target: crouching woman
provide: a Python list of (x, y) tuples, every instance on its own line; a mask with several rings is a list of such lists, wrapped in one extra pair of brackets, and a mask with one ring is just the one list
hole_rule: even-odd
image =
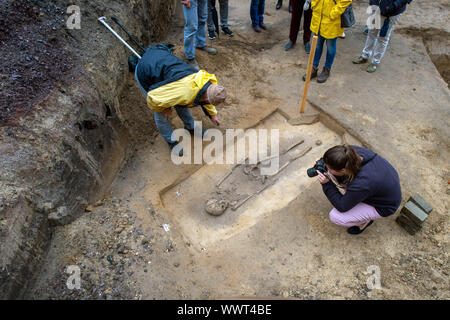
[[(358, 146), (338, 145), (326, 151), (323, 158), (327, 172), (322, 173), (318, 171), (318, 179), (321, 184), (325, 194), (334, 207), (330, 213), (330, 219), (335, 224), (348, 227), (347, 231), (351, 234), (359, 234), (372, 224), (374, 220), (394, 214), (400, 205), (401, 201), (401, 190), (398, 173), (388, 161), (371, 151)], [(343, 188), (342, 194), (337, 188)]]

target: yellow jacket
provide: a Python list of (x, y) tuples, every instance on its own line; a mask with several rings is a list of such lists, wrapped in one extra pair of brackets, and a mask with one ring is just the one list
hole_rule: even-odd
[(341, 26), (341, 16), (347, 7), (347, 6), (351, 4), (352, 0), (312, 0), (311, 5), (313, 12), (310, 28), (313, 33), (318, 34), (327, 39), (333, 39), (342, 35), (344, 30)]
[[(190, 107), (194, 107), (194, 103), (201, 90), (203, 92), (205, 91), (201, 89), (210, 81), (213, 84), (217, 84), (217, 80), (214, 74), (210, 74), (203, 70), (200, 70), (199, 72), (192, 74), (174, 82), (169, 83), (165, 85), (150, 91), (147, 94), (147, 104), (153, 111), (162, 112), (164, 109), (176, 106)], [(214, 105), (210, 104), (201, 105), (208, 113), (212, 117), (216, 115), (217, 111)]]

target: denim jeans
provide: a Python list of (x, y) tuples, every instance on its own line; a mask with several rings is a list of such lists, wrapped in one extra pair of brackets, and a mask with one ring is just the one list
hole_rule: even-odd
[[(220, 11), (220, 27), (223, 28), (228, 27), (228, 0), (217, 0), (219, 1)], [(215, 28), (212, 17), (212, 10), (215, 6), (216, 0), (208, 0), (208, 29), (209, 31), (213, 31), (216, 29)]]
[(336, 48), (337, 38), (331, 39), (326, 39), (321, 36), (322, 35), (318, 35), (318, 38), (316, 50), (314, 58), (313, 67), (318, 68), (321, 57), (322, 56), (323, 48), (323, 47), (326, 40), (327, 51), (325, 65), (327, 68), (331, 69), (336, 55)]
[[(166, 142), (171, 143), (176, 142), (171, 140), (173, 129), (169, 120), (168, 117), (165, 117), (162, 112), (158, 112), (154, 111), (154, 117), (157, 128), (161, 135), (165, 140)], [(187, 130), (194, 130), (194, 119), (191, 114), (188, 108), (180, 106), (175, 106), (175, 109), (178, 115), (184, 124), (184, 128)], [(147, 92), (142, 86), (138, 79), (137, 74), (137, 68), (136, 66), (135, 76), (136, 80), (141, 91), (147, 99)]]
[[(390, 40), (390, 36), (393, 30), (395, 25), (402, 14), (400, 14), (389, 18), (389, 27), (387, 33), (385, 37), (380, 37), (380, 29), (369, 29), (368, 32), (364, 49), (361, 56), (367, 60), (373, 53), (372, 63), (379, 64), (385, 53)], [(386, 19), (385, 17), (382, 17), (381, 25), (383, 25)]]
[(250, 16), (252, 21), (252, 25), (254, 26), (262, 24), (263, 22), (264, 17), (263, 17), (265, 6), (265, 0), (251, 0), (250, 11)]
[(190, 0), (191, 6), (188, 8), (182, 4), (185, 19), (184, 36), (184, 48), (186, 59), (195, 59), (195, 48), (201, 48), (206, 46), (206, 24), (208, 16), (207, 0)]

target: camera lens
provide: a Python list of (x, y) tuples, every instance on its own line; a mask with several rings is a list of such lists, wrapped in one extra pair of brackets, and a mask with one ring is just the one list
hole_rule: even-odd
[(312, 178), (313, 177), (317, 176), (318, 174), (315, 168), (309, 168), (311, 169), (307, 169), (307, 175)]

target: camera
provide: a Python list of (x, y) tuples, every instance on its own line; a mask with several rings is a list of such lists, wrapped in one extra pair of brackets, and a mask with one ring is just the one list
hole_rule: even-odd
[(307, 175), (312, 178), (318, 175), (317, 171), (323, 173), (327, 172), (327, 169), (324, 162), (323, 158), (320, 158), (312, 168), (307, 169)]

